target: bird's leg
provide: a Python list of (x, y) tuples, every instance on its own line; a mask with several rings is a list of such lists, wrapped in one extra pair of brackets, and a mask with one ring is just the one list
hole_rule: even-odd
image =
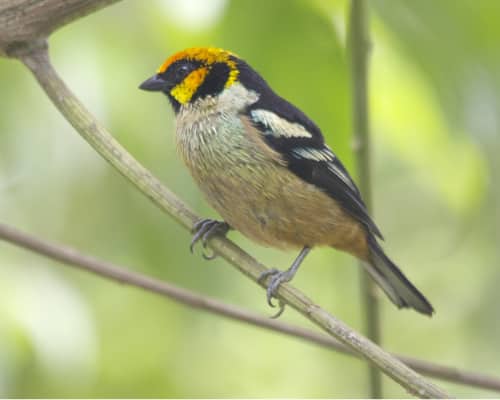
[[(209, 219), (201, 219), (194, 224), (193, 229), (194, 234), (190, 244), (190, 250), (192, 254), (193, 250), (196, 243), (201, 240), (204, 249), (205, 249), (208, 241), (211, 237), (215, 235), (219, 235), (224, 236), (229, 231), (230, 227), (226, 222)], [(208, 256), (204, 253), (202, 254), (205, 259), (210, 260), (214, 259), (216, 256), (215, 252), (212, 255)]]
[[(259, 276), (258, 280), (259, 282), (263, 280), (269, 276), (271, 276), (269, 284), (267, 288), (267, 301), (270, 306), (273, 307), (275, 306), (272, 301), (272, 297), (275, 297), (276, 292), (281, 283), (288, 282), (292, 280), (299, 268), (302, 262), (311, 249), (312, 248), (308, 246), (304, 246), (297, 257), (292, 264), (290, 268), (285, 271), (281, 271), (277, 269), (273, 268), (269, 270), (264, 272)], [(276, 318), (280, 316), (284, 310), (285, 304), (280, 301), (280, 309), (277, 314), (271, 318)]]

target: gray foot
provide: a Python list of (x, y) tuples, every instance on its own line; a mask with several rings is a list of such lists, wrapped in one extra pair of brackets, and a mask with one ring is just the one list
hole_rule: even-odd
[[(266, 296), (268, 304), (272, 307), (276, 307), (272, 300), (273, 297), (276, 297), (276, 292), (281, 284), (285, 282), (289, 282), (294, 277), (294, 271), (287, 270), (285, 271), (281, 271), (277, 269), (273, 268), (269, 270), (264, 272), (259, 276), (258, 281), (260, 282), (264, 280), (268, 277), (272, 277), (271, 278), (266, 291)], [(270, 318), (277, 318), (283, 313), (285, 308), (285, 304), (280, 301), (279, 304), (280, 310), (275, 314)]]
[[(190, 250), (193, 254), (194, 246), (201, 240), (204, 249), (206, 249), (206, 246), (209, 239), (215, 235), (226, 235), (230, 228), (230, 227), (226, 222), (209, 219), (202, 219), (194, 224), (193, 229), (194, 234), (190, 244)], [(205, 252), (202, 254), (205, 259), (210, 260), (216, 258), (216, 253), (208, 256)]]
[[(297, 257), (294, 261), (289, 269), (285, 271), (281, 271), (275, 268), (269, 270), (264, 272), (259, 276), (258, 281), (260, 282), (268, 277), (272, 277), (271, 278), (266, 291), (268, 304), (273, 308), (272, 298), (275, 297), (278, 287), (283, 283), (291, 281), (295, 275), (301, 264), (304, 259), (311, 249), (312, 248), (308, 246), (304, 246)], [(279, 304), (280, 310), (271, 318), (276, 318), (280, 316), (283, 312), (285, 308), (285, 304), (281, 300)]]

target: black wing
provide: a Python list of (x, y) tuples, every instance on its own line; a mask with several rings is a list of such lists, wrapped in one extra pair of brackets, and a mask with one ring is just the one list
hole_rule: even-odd
[(372, 233), (382, 239), (382, 234), (369, 215), (357, 187), (341, 162), (324, 142), (324, 138), (319, 128), (304, 113), (287, 101), (276, 94), (269, 86), (266, 81), (243, 60), (234, 58), (238, 64), (239, 74), (238, 80), (249, 90), (256, 91), (259, 95), (258, 101), (252, 104), (245, 110), (246, 116), (262, 134), (264, 140), (269, 146), (282, 155), (288, 163), (288, 168), (299, 177), (309, 183), (316, 185), (334, 199), (352, 216), (365, 226)]
[(300, 178), (320, 188), (339, 203), (347, 212), (360, 222), (372, 233), (383, 239), (380, 231), (369, 215), (360, 193), (356, 185), (341, 162), (326, 144), (319, 130), (315, 134), (308, 130), (295, 118), (294, 122), (280, 119), (284, 116), (274, 117), (275, 110), (271, 111), (253, 107), (248, 110), (249, 118), (262, 135), (265, 142), (273, 149), (281, 154), (288, 164), (288, 168)]
[[(287, 114), (280, 114), (275, 102), (272, 111), (261, 107), (260, 100), (246, 110), (246, 116), (260, 132), (265, 143), (282, 155), (283, 159), (288, 163), (288, 167), (292, 172), (305, 181), (316, 186), (321, 189), (334, 199), (352, 216), (366, 227), (368, 231), (382, 239), (382, 234), (369, 215), (358, 188), (341, 162), (329, 147), (324, 143), (324, 139), (318, 128), (314, 125), (315, 129), (311, 130), (309, 125), (313, 124), (305, 115), (298, 110), (291, 116)], [(287, 103), (288, 111), (292, 110), (292, 105)]]
[(350, 214), (364, 225), (370, 232), (383, 239), (382, 234), (369, 215), (358, 189), (343, 165), (330, 149), (325, 145), (322, 149), (305, 147), (289, 149), (291, 154), (286, 156), (288, 163), (288, 168), (298, 176), (324, 190), (334, 199)]

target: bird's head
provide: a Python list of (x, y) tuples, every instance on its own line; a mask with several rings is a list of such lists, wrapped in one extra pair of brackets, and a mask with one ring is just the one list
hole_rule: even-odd
[[(170, 56), (158, 69), (155, 74), (140, 85), (140, 89), (151, 91), (160, 91), (166, 94), (177, 112), (182, 106), (194, 102), (198, 99), (208, 96), (215, 97), (230, 87), (241, 79), (242, 75), (249, 75), (250, 67), (233, 53), (222, 49), (209, 47), (208, 48), (198, 47), (184, 50)], [(257, 74), (254, 71), (251, 75)]]

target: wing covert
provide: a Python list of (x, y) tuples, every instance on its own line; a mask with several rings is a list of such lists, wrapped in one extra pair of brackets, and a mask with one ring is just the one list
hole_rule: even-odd
[[(329, 147), (324, 143), (324, 139), (319, 129), (315, 124), (313, 129), (309, 129), (312, 123), (304, 114), (287, 102), (288, 115), (280, 115), (275, 109), (271, 110), (263, 108), (258, 108), (260, 100), (249, 108), (247, 117), (258, 130), (266, 144), (282, 155), (290, 170), (296, 175), (307, 182), (318, 187), (334, 199), (352, 216), (360, 222), (372, 233), (382, 239), (380, 231), (369, 215), (358, 188), (341, 162)], [(290, 107), (293, 107), (292, 111), (296, 110), (292, 118), (286, 118), (290, 113)], [(305, 124), (301, 123), (301, 116), (306, 117)]]

